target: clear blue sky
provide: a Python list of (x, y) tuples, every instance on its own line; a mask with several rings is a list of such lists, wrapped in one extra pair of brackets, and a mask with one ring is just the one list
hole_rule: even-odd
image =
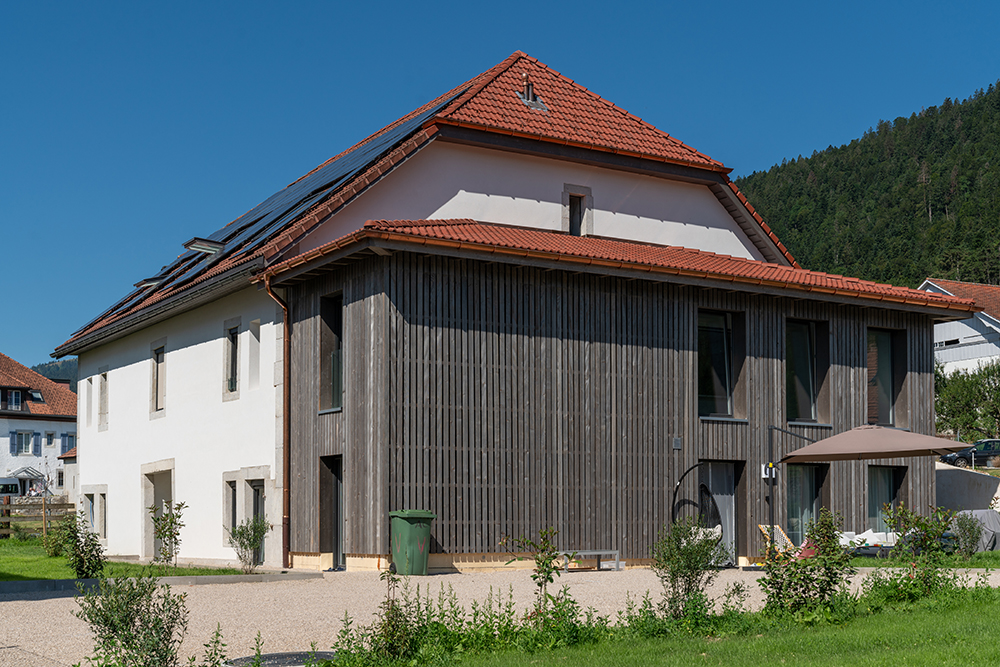
[(327, 158), (375, 130), (520, 49), (731, 168), (737, 176), (856, 138), (877, 123), (972, 93), (1000, 79), (1000, 2), (586, 2), (545, 3), (123, 2), (17, 2), (0, 0), (0, 232), (3, 319), (0, 350), (27, 365), (48, 361), (50, 352), (81, 326), (181, 252), (184, 240), (214, 231)]

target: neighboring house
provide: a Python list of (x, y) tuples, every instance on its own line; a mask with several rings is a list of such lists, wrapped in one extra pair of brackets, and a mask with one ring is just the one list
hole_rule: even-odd
[[(190, 240), (183, 254), (57, 348), (56, 355), (80, 355), (81, 491), (101, 496), (109, 553), (151, 556), (154, 545), (146, 506), (167, 501), (188, 503), (181, 559), (231, 561), (224, 528), (257, 512), (282, 525), (266, 542), (265, 563), (319, 568), (384, 566), (389, 552), (389, 511), (410, 508), (433, 510), (432, 568), (503, 564), (499, 540), (554, 526), (562, 549), (618, 549), (624, 559), (641, 561), (673, 512), (673, 489), (680, 479), (679, 510), (698, 505), (743, 562), (759, 555), (769, 493), (762, 476), (771, 425), (816, 440), (872, 421), (933, 435), (933, 323), (966, 318), (975, 308), (970, 300), (802, 270), (728, 177), (729, 169), (519, 52), (511, 57), (338, 155), (209, 237)], [(878, 526), (881, 503), (902, 501), (918, 509), (934, 504), (934, 467), (929, 458), (781, 467), (775, 515), (797, 540), (821, 504), (843, 513), (850, 531)], [(775, 431), (775, 459), (805, 443)]]
[[(63, 462), (63, 477), (62, 482), (63, 492), (70, 504), (77, 505), (79, 500), (79, 487), (77, 453), (77, 448), (74, 447), (58, 457)], [(93, 504), (92, 498), (89, 502)]]
[(929, 277), (919, 288), (923, 290), (973, 300), (981, 310), (962, 320), (937, 323), (934, 328), (935, 360), (941, 364), (945, 373), (950, 374), (958, 370), (968, 371), (976, 369), (982, 364), (1000, 359), (1000, 286), (963, 282)]
[(0, 438), (7, 441), (0, 447), (0, 478), (18, 478), (22, 495), (37, 493), (46, 488), (54, 495), (62, 495), (65, 483), (63, 466), (58, 457), (76, 446), (76, 397), (66, 383), (48, 379), (0, 353)]

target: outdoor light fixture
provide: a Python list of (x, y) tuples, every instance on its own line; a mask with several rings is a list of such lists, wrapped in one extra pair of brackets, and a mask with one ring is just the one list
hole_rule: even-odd
[(207, 239), (196, 237), (183, 244), (185, 248), (192, 251), (199, 252), (210, 255), (216, 254), (220, 252), (225, 248), (225, 244)]

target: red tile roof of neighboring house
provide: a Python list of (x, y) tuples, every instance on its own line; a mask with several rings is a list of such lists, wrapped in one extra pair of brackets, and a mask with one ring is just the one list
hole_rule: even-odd
[(65, 453), (57, 457), (58, 459), (62, 459), (75, 458), (77, 455), (77, 447), (75, 446), (69, 450)]
[(257, 278), (275, 276), (367, 239), (404, 242), (418, 246), (443, 246), (501, 255), (546, 259), (613, 269), (622, 268), (732, 283), (738, 283), (879, 301), (917, 305), (968, 312), (976, 308), (971, 300), (841, 276), (674, 246), (665, 246), (595, 237), (578, 237), (563, 233), (459, 219), (455, 220), (370, 221), (360, 230), (266, 269)]
[(973, 300), (983, 311), (995, 318), (1000, 319), (1000, 286), (966, 282), (935, 278), (928, 278), (927, 280), (957, 297)]
[(0, 386), (36, 390), (42, 394), (44, 402), (34, 402), (29, 395), (22, 396), (22, 405), (27, 413), (37, 415), (75, 416), (77, 411), (77, 397), (67, 385), (55, 382), (22, 365), (0, 352)]

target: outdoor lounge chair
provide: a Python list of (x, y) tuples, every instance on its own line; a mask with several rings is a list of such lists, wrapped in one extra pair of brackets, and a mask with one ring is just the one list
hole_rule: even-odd
[[(774, 526), (775, 548), (779, 552), (787, 554), (793, 554), (797, 552), (799, 547), (793, 543), (781, 527), (777, 525)], [(767, 525), (760, 525), (759, 523), (758, 527), (764, 535), (766, 546), (770, 546), (771, 531), (771, 527)]]

